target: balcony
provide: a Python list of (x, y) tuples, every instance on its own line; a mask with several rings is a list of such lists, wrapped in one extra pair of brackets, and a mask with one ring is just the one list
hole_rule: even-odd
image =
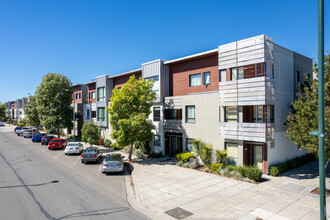
[(182, 120), (170, 119), (164, 119), (164, 128), (165, 132), (181, 132), (182, 128)]
[(274, 88), (273, 84), (268, 77), (262, 76), (264, 77), (258, 77), (254, 78), (242, 79), (233, 81), (219, 82), (219, 106), (233, 106), (238, 105), (236, 106), (257, 105), (274, 105)]
[(237, 140), (248, 141), (265, 142), (274, 139), (274, 124), (270, 123), (239, 123), (219, 122), (220, 137), (223, 138)]

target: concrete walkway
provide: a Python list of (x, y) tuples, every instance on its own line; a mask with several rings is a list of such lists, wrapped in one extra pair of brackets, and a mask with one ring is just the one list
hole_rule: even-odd
[[(133, 207), (143, 212), (144, 210), (149, 212), (148, 216), (154, 219), (269, 219), (319, 219), (319, 196), (310, 193), (314, 188), (318, 186), (317, 169), (317, 162), (313, 162), (297, 169), (286, 173), (279, 177), (263, 176), (269, 180), (259, 184), (237, 181), (232, 179), (191, 169), (178, 167), (167, 163), (156, 162), (151, 160), (145, 160), (134, 164), (133, 177), (135, 196), (135, 202), (130, 194), (128, 198), (130, 203), (135, 203)], [(330, 216), (330, 208), (327, 209), (328, 219)], [(136, 200), (140, 207), (136, 206)], [(328, 197), (327, 204), (330, 202)], [(329, 178), (326, 183), (329, 184)], [(126, 187), (130, 187), (128, 183)]]

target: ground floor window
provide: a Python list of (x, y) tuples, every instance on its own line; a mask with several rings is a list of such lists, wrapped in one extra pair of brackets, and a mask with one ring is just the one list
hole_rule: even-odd
[(161, 136), (159, 135), (155, 135), (154, 138), (154, 146), (161, 146)]
[(186, 139), (186, 150), (189, 151), (193, 151), (193, 146), (192, 141), (195, 139), (187, 138)]
[(225, 112), (225, 122), (238, 122), (237, 111), (237, 106), (228, 106), (224, 108)]
[(238, 144), (236, 143), (225, 143), (225, 147), (227, 151), (227, 156), (230, 158), (238, 158)]

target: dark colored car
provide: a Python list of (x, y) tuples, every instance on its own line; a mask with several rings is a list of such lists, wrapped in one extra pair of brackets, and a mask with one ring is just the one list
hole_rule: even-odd
[(21, 130), (23, 128), (20, 126), (16, 127), (15, 127), (14, 131), (16, 134), (16, 130)]
[(31, 142), (41, 142), (42, 138), (46, 136), (48, 134), (44, 133), (38, 133), (34, 134), (31, 140), (33, 141)]
[(53, 139), (48, 143), (48, 149), (52, 150), (53, 149), (62, 149), (66, 147), (67, 142), (65, 140), (57, 138)]
[(54, 136), (44, 136), (43, 138), (42, 136), (41, 143), (43, 145), (48, 145), (48, 144), (51, 140), (55, 138)]
[(82, 163), (93, 162), (100, 162), (102, 159), (102, 151), (97, 147), (89, 147), (85, 149), (81, 155), (81, 161)]

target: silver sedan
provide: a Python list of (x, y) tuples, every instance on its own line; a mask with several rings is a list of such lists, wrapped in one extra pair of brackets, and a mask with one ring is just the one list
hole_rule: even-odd
[(102, 173), (119, 172), (123, 172), (124, 170), (124, 165), (123, 158), (125, 157), (120, 154), (107, 154), (104, 159), (102, 165)]

